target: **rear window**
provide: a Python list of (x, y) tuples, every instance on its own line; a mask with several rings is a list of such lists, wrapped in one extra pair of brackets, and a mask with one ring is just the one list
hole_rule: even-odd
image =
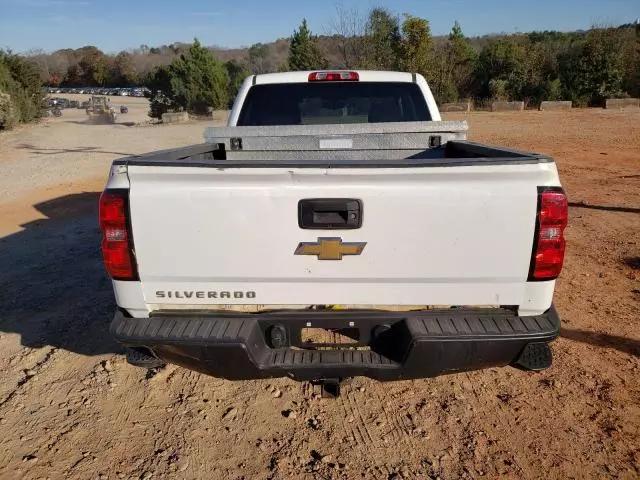
[(426, 102), (418, 85), (410, 83), (370, 82), (310, 82), (303, 83), (255, 85), (250, 89), (244, 102), (237, 125), (242, 126), (337, 124), (430, 121), (431, 119)]

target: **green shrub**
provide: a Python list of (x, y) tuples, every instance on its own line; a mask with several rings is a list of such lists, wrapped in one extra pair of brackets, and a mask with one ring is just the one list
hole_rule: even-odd
[(0, 103), (0, 128), (7, 129), (19, 122), (23, 123), (30, 122), (41, 117), (45, 109), (44, 99), (45, 95), (41, 88), (42, 87), (39, 73), (35, 64), (17, 55), (0, 50), (0, 94), (3, 94)]
[(18, 118), (13, 104), (10, 95), (0, 92), (0, 130), (5, 129), (10, 129), (18, 123)]
[(201, 46), (197, 39), (191, 47), (167, 67), (162, 65), (156, 68), (146, 79), (145, 86), (151, 91), (146, 96), (151, 102), (149, 115), (153, 118), (161, 118), (162, 114), (171, 111), (187, 111), (193, 113), (206, 114), (210, 108), (218, 109), (227, 107), (229, 99), (229, 76), (224, 64), (218, 61), (209, 50)]
[(489, 81), (489, 87), (490, 95), (493, 100), (500, 101), (506, 101), (509, 99), (508, 90), (509, 85), (508, 81), (500, 79), (493, 79)]
[(546, 99), (552, 101), (558, 101), (563, 100), (562, 83), (560, 79), (555, 79), (546, 82), (545, 89)]

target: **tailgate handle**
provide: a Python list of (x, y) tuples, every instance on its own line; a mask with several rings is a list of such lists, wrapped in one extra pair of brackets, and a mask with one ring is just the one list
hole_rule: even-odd
[(360, 200), (354, 199), (304, 199), (299, 201), (298, 206), (298, 223), (300, 228), (305, 229), (321, 229), (325, 230), (354, 229), (360, 228), (362, 223), (362, 204)]

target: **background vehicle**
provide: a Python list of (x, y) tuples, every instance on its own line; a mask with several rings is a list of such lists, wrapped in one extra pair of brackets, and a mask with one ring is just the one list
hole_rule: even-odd
[(48, 100), (49, 107), (50, 106), (54, 106), (61, 109), (65, 108), (69, 108), (71, 103), (68, 99), (64, 98), (57, 97), (53, 97)]
[(111, 106), (107, 97), (93, 95), (87, 108), (86, 112), (92, 121), (103, 121), (109, 123), (115, 123), (116, 118), (116, 114)]

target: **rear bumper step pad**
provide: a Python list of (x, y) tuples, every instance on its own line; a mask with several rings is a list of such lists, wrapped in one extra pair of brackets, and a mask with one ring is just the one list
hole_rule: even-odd
[[(303, 380), (365, 376), (381, 380), (433, 377), (442, 374), (512, 364), (525, 369), (538, 370), (551, 366), (551, 355), (547, 343), (558, 337), (560, 321), (554, 307), (543, 315), (532, 317), (520, 317), (507, 309), (454, 309), (411, 312), (351, 311), (294, 311), (253, 314), (177, 312), (155, 313), (148, 319), (128, 318), (118, 310), (111, 325), (111, 335), (127, 347), (145, 347), (160, 359), (217, 377), (231, 379), (286, 377)], [(307, 350), (301, 341), (300, 330), (311, 325), (318, 328), (339, 329), (349, 327), (359, 332), (358, 344), (366, 349)], [(285, 333), (285, 346), (276, 349), (271, 347), (270, 330), (276, 326)]]

